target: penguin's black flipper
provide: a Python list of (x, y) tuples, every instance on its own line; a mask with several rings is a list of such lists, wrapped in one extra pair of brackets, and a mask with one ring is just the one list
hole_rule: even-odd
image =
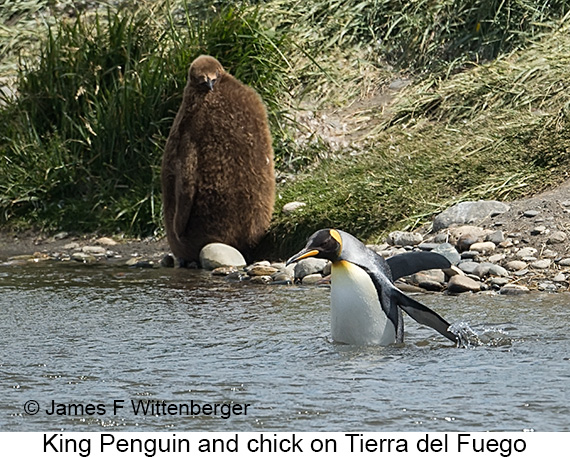
[(458, 340), (457, 336), (448, 330), (450, 324), (435, 312), (424, 305), (409, 297), (396, 289), (392, 292), (395, 294), (394, 299), (400, 307), (402, 309), (411, 317), (419, 323), (428, 326), (432, 328), (447, 338), (454, 342)]
[(421, 251), (415, 251), (396, 255), (386, 259), (392, 273), (392, 278), (394, 281), (399, 278), (406, 276), (411, 275), (420, 271), (432, 269), (447, 269), (451, 267), (451, 264), (447, 258), (437, 253)]

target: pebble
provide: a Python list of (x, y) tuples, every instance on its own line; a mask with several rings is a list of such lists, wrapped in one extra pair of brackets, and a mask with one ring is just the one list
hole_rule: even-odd
[(547, 241), (547, 244), (556, 244), (563, 243), (567, 240), (567, 236), (565, 232), (559, 231), (555, 231), (550, 234), (550, 235)]
[(536, 248), (531, 247), (527, 247), (519, 250), (516, 254), (516, 256), (520, 259), (527, 257), (533, 257), (538, 252)]
[(528, 267), (528, 263), (525, 262), (521, 260), (513, 260), (506, 263), (505, 266), (508, 270), (514, 271), (518, 271), (523, 270)]
[(547, 232), (547, 227), (542, 225), (541, 225), (533, 228), (530, 233), (533, 236), (537, 236)]
[(440, 254), (447, 258), (452, 265), (458, 264), (460, 262), (461, 258), (454, 246), (449, 243), (443, 243), (431, 251)]
[(82, 248), (82, 252), (96, 256), (99, 255), (106, 255), (107, 251), (105, 247), (101, 246), (85, 246)]
[(303, 277), (301, 281), (302, 285), (312, 285), (316, 284), (321, 281), (323, 278), (322, 274), (316, 273), (312, 273), (314, 274), (309, 274)]
[(551, 264), (551, 260), (549, 259), (541, 259), (543, 260), (539, 260), (532, 262), (530, 266), (533, 268), (538, 269), (547, 269), (549, 268)]
[(450, 278), (448, 285), (448, 291), (451, 293), (477, 292), (481, 291), (481, 282), (477, 281), (466, 276), (457, 275)]
[(397, 246), (414, 246), (419, 244), (423, 241), (423, 237), (421, 234), (412, 232), (394, 231), (396, 232), (391, 232), (388, 236), (387, 241), (390, 245)]
[(246, 269), (247, 274), (250, 276), (270, 276), (278, 272), (278, 269), (269, 265), (261, 265), (257, 264), (248, 269)]
[(517, 295), (529, 293), (530, 291), (528, 287), (522, 285), (512, 284), (507, 284), (500, 289), (500, 294), (505, 295)]
[(295, 202), (290, 202), (286, 204), (282, 207), (282, 212), (286, 214), (289, 214), (298, 211), (307, 205), (303, 202), (293, 201)]
[(302, 280), (306, 276), (317, 273), (321, 273), (325, 267), (328, 262), (326, 259), (314, 258), (306, 258), (295, 263), (294, 272), (294, 277), (298, 280)]
[(496, 248), (496, 244), (490, 241), (485, 241), (487, 242), (481, 242), (475, 243), (471, 245), (470, 250), (483, 253), (486, 254), (486, 253), (494, 251)]
[(536, 217), (540, 212), (536, 210), (528, 210), (523, 213), (524, 216), (530, 218)]
[(221, 243), (210, 243), (202, 248), (199, 255), (201, 265), (203, 269), (212, 270), (221, 266), (227, 266), (244, 267), (246, 266), (246, 262), (242, 254), (236, 249), (228, 245)]
[(561, 260), (558, 263), (559, 266), (570, 266), (570, 258), (565, 258)]

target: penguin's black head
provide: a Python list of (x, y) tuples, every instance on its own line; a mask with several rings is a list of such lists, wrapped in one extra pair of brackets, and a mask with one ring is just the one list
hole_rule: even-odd
[(287, 261), (287, 265), (309, 257), (314, 257), (326, 259), (334, 262), (340, 259), (342, 248), (342, 238), (339, 232), (334, 229), (323, 229), (314, 233), (309, 239), (304, 249), (293, 256)]

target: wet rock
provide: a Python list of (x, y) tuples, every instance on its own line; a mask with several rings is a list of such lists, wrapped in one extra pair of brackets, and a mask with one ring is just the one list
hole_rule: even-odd
[(507, 284), (500, 289), (499, 293), (503, 295), (517, 295), (529, 293), (531, 291), (526, 286), (515, 284)]
[(238, 272), (238, 268), (234, 266), (222, 266), (220, 267), (214, 268), (212, 271), (212, 275), (217, 276), (227, 276), (231, 274)]
[(548, 244), (558, 244), (563, 243), (567, 240), (567, 236), (565, 232), (559, 231), (555, 231), (550, 234), (550, 235), (547, 241)]
[(307, 205), (306, 204), (306, 203), (295, 201), (294, 202), (290, 202), (286, 204), (282, 207), (282, 212), (286, 214), (289, 214), (298, 211)]
[(202, 248), (199, 255), (201, 265), (203, 269), (210, 270), (222, 266), (246, 267), (246, 262), (242, 254), (236, 249), (228, 245), (221, 243), (210, 243)]
[(443, 243), (431, 251), (440, 254), (447, 258), (452, 265), (458, 264), (461, 259), (460, 255), (457, 251), (454, 246), (449, 243)]
[(456, 204), (436, 216), (433, 223), (433, 230), (438, 231), (453, 225), (470, 224), (476, 224), (480, 222), (484, 219), (493, 215), (504, 213), (510, 209), (509, 205), (496, 201), (469, 201)]
[(541, 259), (543, 260), (539, 260), (532, 262), (530, 266), (533, 268), (538, 269), (548, 269), (552, 263), (550, 259)]
[(274, 274), (278, 271), (278, 269), (269, 265), (261, 265), (257, 264), (259, 265), (254, 265), (250, 268), (246, 270), (247, 274), (250, 276), (270, 276)]
[(111, 238), (107, 237), (101, 237), (96, 240), (96, 244), (97, 243), (104, 246), (114, 246), (118, 244), (116, 241)]
[(328, 262), (326, 259), (312, 258), (306, 258), (296, 263), (294, 269), (294, 277), (298, 280), (302, 280), (306, 276), (312, 274), (317, 273), (321, 274)]
[(427, 270), (429, 271), (414, 274), (410, 279), (412, 283), (416, 285), (425, 290), (432, 291), (439, 291), (443, 290), (444, 286), (445, 278), (445, 274), (440, 270)]
[(72, 253), (71, 258), (73, 260), (84, 263), (89, 264), (97, 262), (97, 261), (96, 257), (88, 253), (79, 251), (80, 252), (76, 252)]
[(82, 252), (96, 256), (105, 256), (107, 251), (105, 247), (101, 246), (85, 246), (82, 248)]
[(253, 284), (269, 284), (273, 282), (271, 276), (265, 275), (262, 275), (258, 276), (251, 276), (250, 283)]
[(390, 245), (401, 246), (414, 246), (420, 244), (423, 240), (423, 236), (418, 233), (398, 231), (393, 231), (388, 236), (387, 241)]
[(277, 283), (290, 284), (294, 281), (294, 276), (292, 273), (285, 270), (279, 270), (271, 276), (272, 280)]
[(167, 268), (173, 268), (175, 265), (175, 260), (173, 255), (169, 254), (167, 254), (162, 258), (160, 262), (160, 266)]
[(302, 285), (313, 285), (319, 283), (322, 279), (323, 278), (321, 274), (317, 273), (312, 273), (314, 274), (309, 274), (303, 277), (301, 281)]
[(477, 292), (481, 291), (481, 282), (477, 281), (466, 276), (457, 275), (450, 278), (448, 285), (448, 291), (451, 293)]

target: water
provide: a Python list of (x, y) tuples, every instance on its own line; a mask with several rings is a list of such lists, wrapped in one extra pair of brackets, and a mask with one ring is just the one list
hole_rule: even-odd
[[(328, 288), (267, 286), (231, 282), (197, 271), (166, 269), (138, 270), (54, 264), (37, 266), (0, 268), (0, 431), (170, 431), (439, 431), (568, 431), (570, 427), (570, 340), (568, 336), (570, 305), (569, 294), (531, 294), (526, 296), (466, 295), (458, 296), (426, 295), (415, 297), (461, 327), (470, 326), (481, 344), (459, 349), (433, 331), (406, 318), (406, 343), (390, 347), (350, 347), (329, 341)], [(219, 415), (135, 415), (130, 404), (141, 400), (179, 404), (238, 404), (245, 408), (225, 419)], [(94, 405), (89, 415), (48, 415), (52, 401), (57, 404)], [(24, 413), (24, 403), (37, 400), (40, 410), (35, 416)], [(124, 407), (113, 414), (114, 400)]]

